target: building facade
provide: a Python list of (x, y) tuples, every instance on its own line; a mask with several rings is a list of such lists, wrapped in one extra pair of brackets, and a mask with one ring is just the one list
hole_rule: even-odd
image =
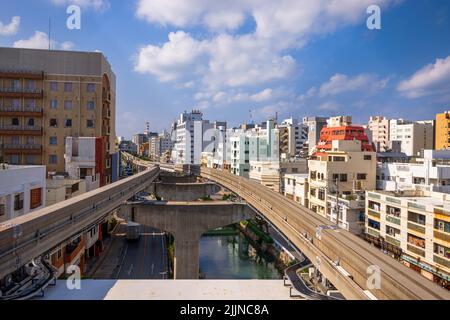
[(394, 119), (390, 121), (390, 139), (393, 143), (397, 140), (400, 144), (400, 150), (396, 150), (404, 153), (410, 157), (417, 157), (422, 150), (427, 149), (434, 149), (434, 121), (422, 121), (414, 122), (401, 119), (396, 120)]
[(446, 150), (450, 149), (450, 111), (446, 111), (446, 112), (439, 114), (436, 115), (435, 138), (435, 146), (436, 150)]
[(327, 126), (327, 122), (328, 118), (322, 117), (307, 117), (303, 118), (303, 124), (305, 124), (308, 128), (308, 151), (310, 156), (314, 151), (315, 146), (318, 144), (320, 137), (321, 132), (324, 127)]
[(404, 264), (419, 272), (430, 280), (438, 283), (450, 289), (450, 198), (449, 194), (414, 190), (399, 192), (367, 192), (366, 199), (366, 236), (368, 240), (401, 259)]
[(368, 129), (372, 132), (372, 140), (375, 146), (376, 152), (386, 152), (391, 149), (389, 144), (390, 138), (389, 120), (385, 117), (381, 116), (373, 116), (375, 117), (370, 117), (368, 125)]
[(13, 164), (41, 164), (47, 166), (47, 173), (60, 173), (65, 171), (64, 144), (66, 137), (95, 137), (102, 139), (98, 150), (102, 152), (101, 177), (101, 186), (111, 182), (112, 172), (111, 156), (117, 152), (115, 142), (115, 75), (103, 54), (94, 52), (53, 51), (30, 49), (0, 48), (0, 155), (4, 161)]
[(2, 222), (36, 211), (45, 207), (46, 197), (46, 170), (44, 166), (19, 166), (0, 164), (0, 222)]

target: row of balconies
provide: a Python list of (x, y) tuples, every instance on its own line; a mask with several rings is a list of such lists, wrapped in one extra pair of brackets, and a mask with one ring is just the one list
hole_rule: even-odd
[(18, 126), (0, 125), (0, 134), (5, 135), (42, 135), (43, 130), (41, 126)]
[(12, 106), (0, 106), (0, 115), (3, 116), (15, 116), (13, 115), (22, 116), (41, 116), (43, 113), (43, 108), (41, 107), (34, 107), (18, 106), (20, 107)]
[(0, 88), (0, 97), (15, 97), (36, 98), (42, 98), (43, 96), (43, 90), (41, 89), (36, 89), (16, 88)]
[(38, 144), (4, 144), (0, 147), (2, 148), (5, 154), (14, 154), (18, 153), (29, 154), (41, 154), (42, 152), (42, 145)]

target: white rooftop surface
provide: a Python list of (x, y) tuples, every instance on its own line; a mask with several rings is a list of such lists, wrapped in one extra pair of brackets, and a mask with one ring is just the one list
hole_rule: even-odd
[(71, 290), (67, 289), (66, 280), (59, 280), (55, 287), (47, 287), (44, 298), (35, 298), (39, 300), (290, 300), (289, 291), (289, 287), (283, 287), (283, 280), (165, 280), (81, 280), (81, 290)]

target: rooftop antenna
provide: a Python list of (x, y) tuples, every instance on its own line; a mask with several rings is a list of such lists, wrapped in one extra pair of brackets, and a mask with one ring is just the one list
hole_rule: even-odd
[(49, 15), (48, 26), (48, 49), (50, 52), (51, 48), (51, 18)]

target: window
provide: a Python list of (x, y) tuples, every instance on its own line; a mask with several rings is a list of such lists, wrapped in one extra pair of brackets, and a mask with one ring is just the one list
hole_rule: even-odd
[(368, 203), (368, 207), (373, 210), (378, 211), (380, 211), (380, 203), (372, 201), (369, 201)]
[(11, 143), (14, 145), (19, 145), (20, 143), (20, 137), (16, 136), (13, 136), (11, 139)]
[(443, 232), (450, 233), (450, 222), (445, 221), (437, 219), (434, 219), (434, 227), (435, 229)]
[(87, 122), (87, 127), (90, 128), (94, 128), (94, 120), (90, 119), (88, 119)]
[(442, 256), (448, 259), (450, 259), (450, 248), (435, 243), (434, 246), (434, 253), (440, 256)]
[(27, 155), (26, 158), (26, 164), (29, 165), (34, 165), (35, 161), (34, 160), (34, 155)]
[(390, 226), (386, 226), (386, 234), (391, 236), (395, 237), (399, 235), (400, 235), (401, 231), (398, 229), (394, 228)]
[(325, 191), (323, 189), (319, 189), (318, 196), (319, 199), (323, 201), (324, 199), (325, 201)]
[(28, 80), (27, 87), (28, 90), (35, 90), (36, 88), (36, 84), (34, 80)]
[(68, 128), (72, 127), (72, 119), (66, 119), (65, 122), (65, 127)]
[(371, 228), (378, 230), (380, 230), (380, 223), (376, 221), (369, 219), (368, 220), (368, 226)]
[(370, 155), (364, 155), (364, 160), (372, 160), (372, 156)]
[(19, 126), (20, 124), (19, 118), (12, 118), (11, 121), (12, 126)]
[(408, 214), (408, 221), (410, 221), (418, 224), (425, 225), (426, 221), (426, 216), (424, 215), (409, 211)]
[(57, 119), (53, 119), (55, 118), (51, 119), (50, 120), (50, 127), (56, 128), (58, 127), (58, 123)]
[(10, 156), (10, 160), (11, 164), (16, 165), (18, 165), (20, 161), (20, 156), (16, 154), (14, 154)]
[(12, 107), (15, 108), (20, 108), (21, 104), (21, 100), (19, 99), (13, 99), (12, 102)]
[(57, 109), (58, 107), (58, 101), (56, 100), (51, 100), (50, 103), (50, 108), (53, 109)]
[(14, 210), (17, 211), (21, 210), (23, 209), (24, 201), (24, 194), (22, 193), (18, 194), (17, 193), (14, 197)]
[(28, 121), (28, 126), (30, 127), (34, 127), (35, 125), (35, 119), (33, 118), (29, 118)]
[(388, 215), (391, 215), (399, 218), (401, 214), (401, 210), (400, 208), (392, 207), (388, 205), (387, 204), (386, 211)]
[(28, 100), (27, 101), (27, 108), (32, 109), (34, 109), (36, 106), (36, 100), (32, 99)]
[(72, 83), (68, 82), (67, 82), (65, 83), (64, 84), (64, 91), (67, 92), (72, 92), (73, 90), (73, 88)]
[(408, 233), (408, 235), (407, 239), (408, 243), (424, 249), (425, 249), (425, 239), (418, 237), (414, 235)]
[(30, 209), (35, 209), (41, 206), (42, 204), (42, 188), (37, 188), (39, 189), (34, 189), (30, 191)]
[(71, 110), (72, 108), (72, 100), (65, 100), (64, 103), (64, 109), (67, 110)]
[(339, 174), (333, 174), (332, 177), (332, 181), (335, 182), (339, 180)]
[(58, 83), (56, 82), (50, 82), (50, 91), (58, 91)]
[(316, 194), (316, 189), (311, 189), (310, 192), (311, 196), (314, 196), (315, 198)]
[(340, 182), (347, 182), (347, 174), (340, 174)]
[(345, 157), (338, 156), (334, 156), (336, 157), (333, 157), (333, 161), (336, 162), (345, 162)]
[(57, 164), (57, 155), (49, 155), (49, 163), (52, 164)]
[(21, 89), (21, 81), (16, 79), (15, 79), (11, 81), (12, 88), (15, 90), (17, 90)]
[(55, 136), (53, 136), (49, 138), (49, 141), (50, 145), (57, 145), (57, 137)]
[(367, 178), (367, 174), (357, 174), (357, 180), (366, 180)]
[(87, 86), (87, 92), (91, 92), (89, 93), (95, 92), (95, 84), (93, 83), (88, 83)]
[(94, 110), (95, 108), (95, 101), (88, 101), (87, 104), (87, 110)]

